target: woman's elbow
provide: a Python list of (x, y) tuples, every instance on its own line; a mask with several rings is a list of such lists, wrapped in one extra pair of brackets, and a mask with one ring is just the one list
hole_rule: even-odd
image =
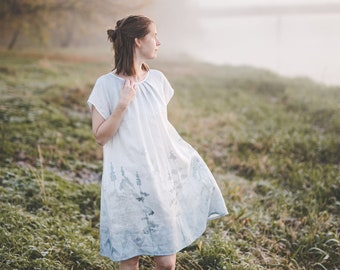
[(94, 133), (93, 133), (96, 143), (102, 146), (104, 146), (104, 144), (108, 141), (107, 139), (102, 137), (103, 136), (98, 136), (98, 134)]
[(100, 145), (100, 146), (104, 146), (105, 142), (103, 140), (97, 139), (96, 140), (95, 139), (96, 143)]
[(116, 131), (104, 131), (99, 127), (94, 127), (92, 130), (92, 132), (96, 142), (101, 145), (103, 146), (104, 145), (110, 140), (111, 140), (114, 135), (115, 135)]

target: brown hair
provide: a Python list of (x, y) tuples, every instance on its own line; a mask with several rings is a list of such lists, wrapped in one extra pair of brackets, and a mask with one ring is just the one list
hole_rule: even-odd
[[(114, 30), (110, 29), (107, 30), (108, 38), (113, 44), (114, 55), (115, 61), (115, 65), (116, 73), (125, 75), (129, 76), (136, 75), (136, 72), (133, 64), (134, 58), (135, 38), (142, 38), (146, 36), (149, 32), (149, 26), (153, 21), (147, 17), (138, 15), (132, 15), (117, 21), (116, 25)], [(147, 71), (149, 69), (147, 65), (143, 63), (142, 69)]]

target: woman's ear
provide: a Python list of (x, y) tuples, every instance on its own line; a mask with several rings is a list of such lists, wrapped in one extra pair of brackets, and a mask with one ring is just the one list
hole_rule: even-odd
[(137, 38), (135, 38), (135, 43), (138, 48), (142, 47), (141, 46), (141, 40)]

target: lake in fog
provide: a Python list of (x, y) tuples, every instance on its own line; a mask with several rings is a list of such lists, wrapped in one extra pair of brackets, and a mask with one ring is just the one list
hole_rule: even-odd
[(247, 65), (266, 68), (287, 76), (307, 76), (317, 81), (332, 85), (333, 84), (340, 85), (340, 13), (329, 14), (285, 15), (277, 16), (273, 15), (257, 16), (249, 16), (213, 17), (201, 19), (201, 28), (204, 35), (200, 38), (201, 43), (195, 55), (201, 59), (218, 64)]

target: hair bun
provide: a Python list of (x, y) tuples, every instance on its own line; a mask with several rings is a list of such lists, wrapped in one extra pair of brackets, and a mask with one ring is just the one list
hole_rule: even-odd
[(107, 31), (108, 39), (112, 42), (114, 42), (116, 38), (116, 31), (112, 29), (108, 29)]

